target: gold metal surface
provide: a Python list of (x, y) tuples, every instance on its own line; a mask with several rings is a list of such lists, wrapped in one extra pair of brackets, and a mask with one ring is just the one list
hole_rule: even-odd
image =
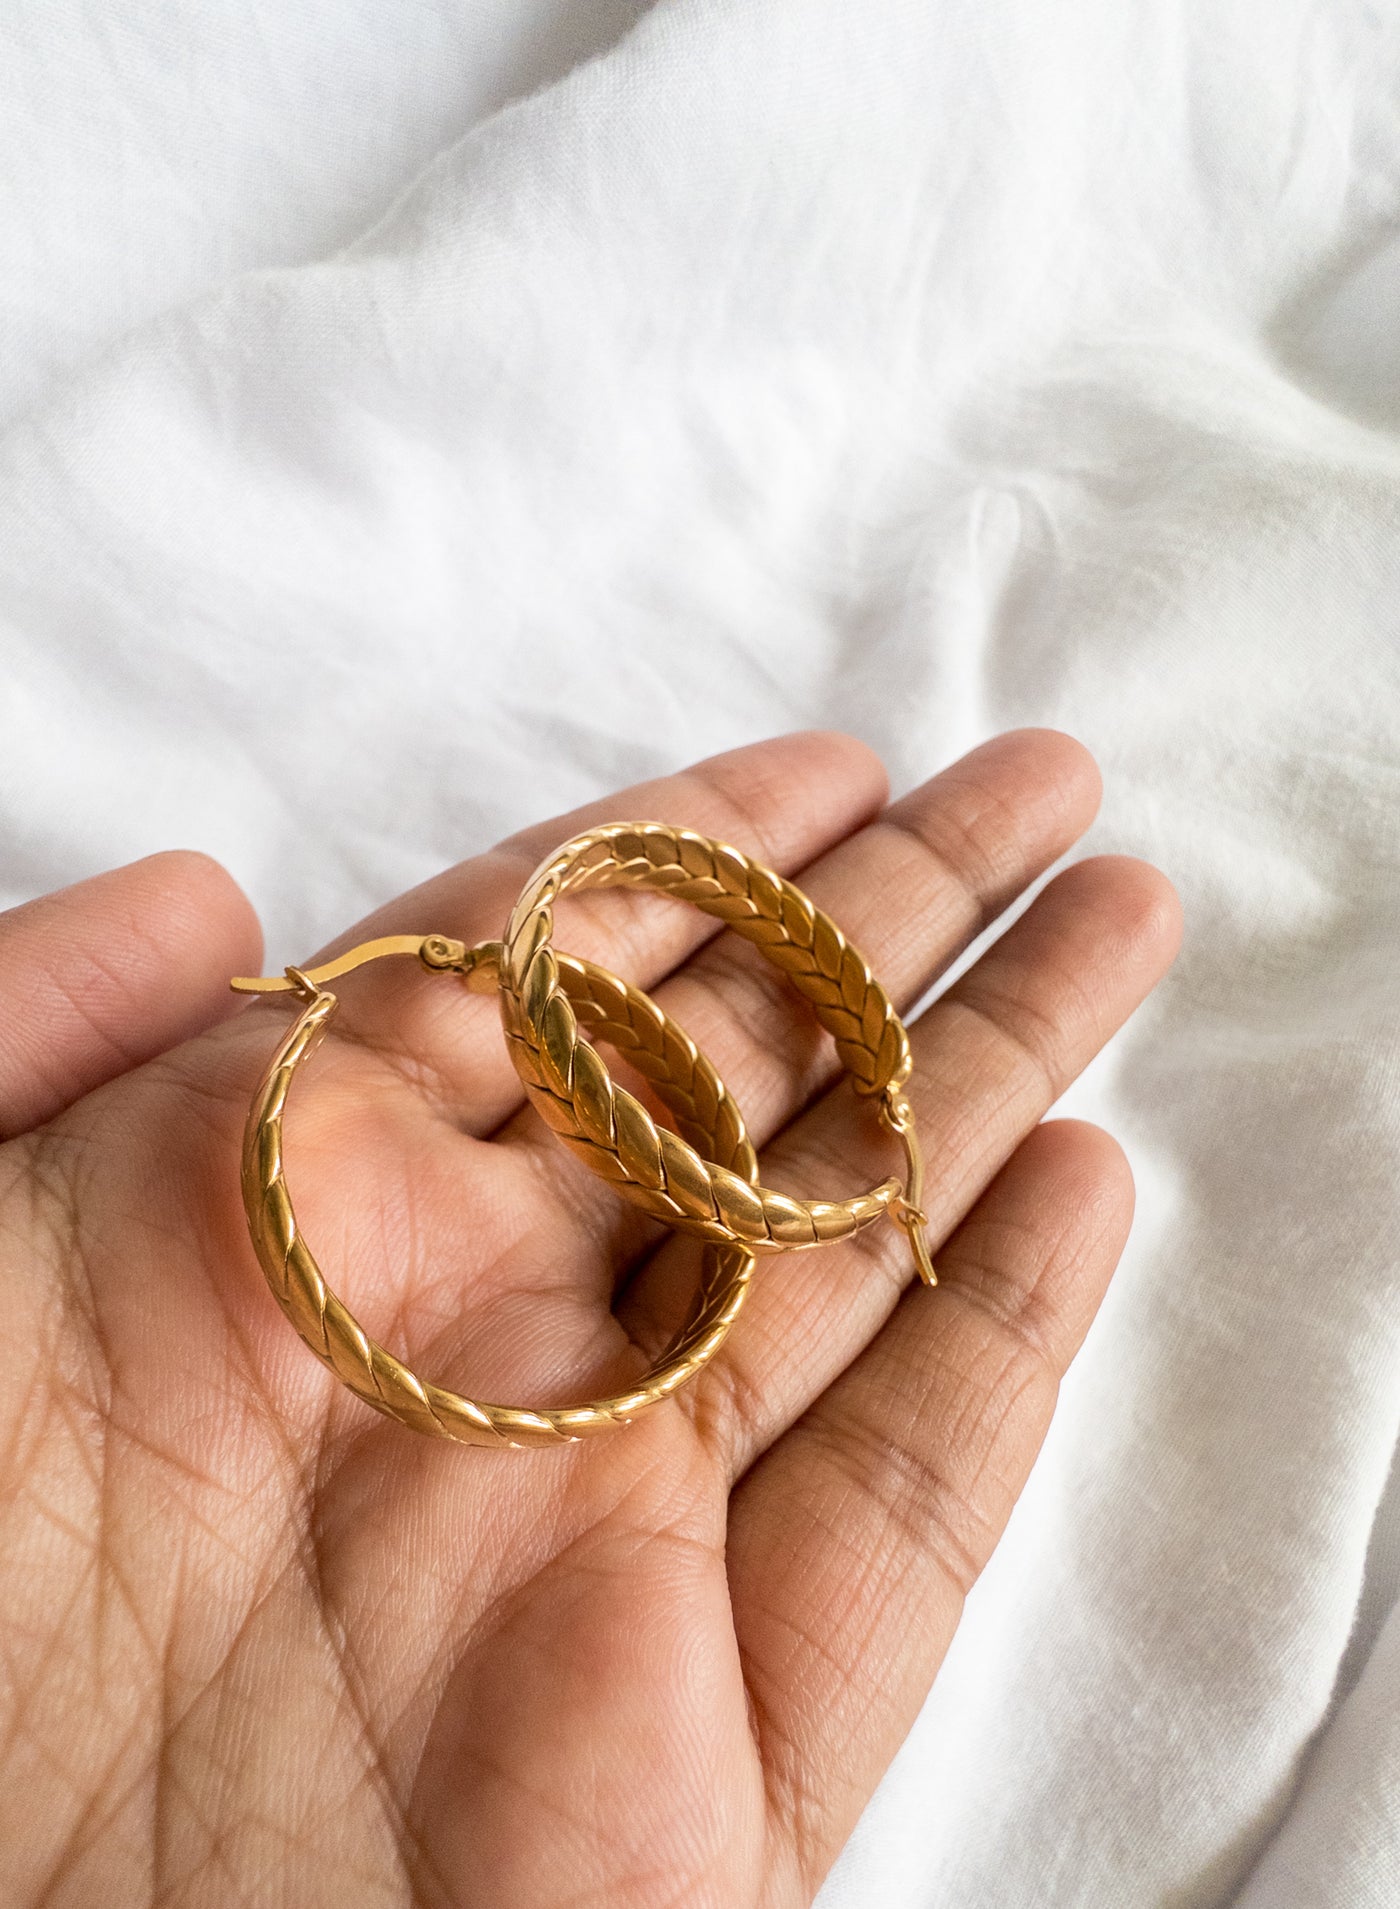
[(484, 950), (495, 949), (499, 944), (485, 943), (470, 951), (464, 943), (437, 935), (397, 935), (378, 938), (358, 945), (321, 966), (307, 970), (288, 968), (281, 977), (233, 977), (229, 986), (235, 991), (247, 993), (312, 992), (376, 959), (400, 954), (417, 956), (429, 970), (466, 972), (469, 957), (480, 957)]
[[(838, 927), (796, 887), (727, 844), (665, 824), (633, 822), (604, 825), (577, 836), (546, 859), (526, 884), (507, 924), (499, 981), (503, 1019), (512, 1055), (531, 1102), (564, 1142), (630, 1200), (669, 1224), (708, 1240), (741, 1244), (758, 1254), (808, 1248), (848, 1236), (885, 1215), (908, 1232), (921, 1277), (931, 1284), (934, 1275), (923, 1233), (921, 1164), (910, 1105), (900, 1092), (913, 1064), (906, 1032), (888, 996)], [(886, 1124), (900, 1137), (910, 1182), (893, 1179), (841, 1201), (797, 1200), (741, 1178), (654, 1123), (636, 1100), (616, 1084), (578, 1029), (551, 942), (554, 904), (568, 892), (606, 886), (651, 889), (694, 904), (754, 944), (808, 998), (860, 1094), (881, 1097)]]
[[(352, 951), (337, 961), (275, 984), (276, 990), (307, 994), (303, 1010), (276, 1053), (253, 1099), (245, 1131), (242, 1168), (244, 1206), (256, 1254), (278, 1304), (312, 1350), (365, 1403), (417, 1430), (465, 1443), (500, 1447), (561, 1444), (623, 1424), (676, 1391), (716, 1353), (743, 1305), (755, 1261), (747, 1248), (728, 1243), (707, 1246), (696, 1300), (675, 1338), (659, 1359), (624, 1392), (576, 1406), (536, 1410), (476, 1401), (423, 1379), (369, 1336), (330, 1287), (298, 1225), (284, 1174), (282, 1121), (293, 1074), (324, 1039), (338, 1001), (319, 982), (386, 954), (418, 954), (429, 966), (457, 973), (493, 972), (499, 943), (468, 949), (439, 937), (392, 937)], [(646, 995), (595, 965), (560, 955), (557, 964), (561, 993), (591, 1030), (617, 1047), (651, 1081), (685, 1133), (741, 1182), (755, 1179), (758, 1164), (737, 1108), (713, 1069), (679, 1028)]]

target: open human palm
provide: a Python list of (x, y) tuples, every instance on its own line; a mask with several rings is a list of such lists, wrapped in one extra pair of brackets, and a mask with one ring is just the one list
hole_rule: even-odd
[[(485, 1451), (419, 1437), (365, 1410), (307, 1352), (271, 1302), (248, 1243), (238, 1192), (239, 1139), (250, 1095), (288, 1019), (285, 1005), (234, 1006), (226, 978), (259, 966), (259, 931), (244, 898), (215, 864), (179, 853), (153, 858), (0, 916), (0, 1888), (5, 1904), (491, 1905), (491, 1909), (782, 1909), (809, 1902), (920, 1704), (1044, 1435), (1060, 1376), (1089, 1322), (1128, 1230), (1132, 1185), (1118, 1148), (1095, 1128), (1041, 1116), (1170, 964), (1179, 928), (1170, 886), (1143, 863), (1105, 857), (1072, 865), (910, 1029), (938, 1289), (916, 1288), (907, 1238), (888, 1225), (819, 1251), (762, 1260), (734, 1332), (693, 1383), (625, 1428), (554, 1451)], [(438, 1382), (510, 1404), (557, 1404), (618, 1388), (664, 1344), (695, 1286), (699, 1246), (669, 1235), (571, 1159), (524, 1104), (490, 1000), (384, 963), (343, 983), (338, 1020), (287, 1112), (287, 1155), (301, 1223), (331, 1281), (373, 1334)], [(497, 935), (523, 879), (547, 849), (600, 819), (658, 818), (727, 839), (797, 880), (845, 929), (900, 1006), (916, 1001), (963, 946), (1079, 837), (1098, 801), (1094, 765), (1068, 738), (1029, 730), (990, 743), (888, 809), (880, 765), (849, 738), (808, 734), (745, 748), (539, 827), (407, 895), (344, 938), (422, 930), (474, 941)], [(643, 984), (713, 1059), (761, 1148), (765, 1183), (835, 1199), (898, 1169), (889, 1137), (843, 1083), (831, 1042), (780, 975), (715, 923), (654, 896), (606, 893), (560, 907), (558, 943)]]

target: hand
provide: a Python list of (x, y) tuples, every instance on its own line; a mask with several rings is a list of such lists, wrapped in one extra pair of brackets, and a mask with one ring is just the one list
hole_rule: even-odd
[[(248, 1246), (237, 1186), (241, 1129), (251, 1092), (289, 1020), (286, 1003), (235, 1004), (227, 978), (259, 970), (259, 932), (245, 900), (216, 864), (181, 853), (153, 858), (0, 916), (0, 1578), (0, 1896), (6, 1904), (490, 1905), (490, 1909), (784, 1909), (809, 1901), (917, 1711), (1046, 1430), (1059, 1380), (1099, 1300), (1130, 1223), (1131, 1181), (1118, 1147), (1094, 1127), (1040, 1117), (1170, 964), (1179, 927), (1171, 888), (1144, 864), (1111, 857), (1073, 865), (911, 1030), (939, 1288), (914, 1287), (908, 1240), (887, 1224), (826, 1250), (763, 1260), (730, 1341), (693, 1386), (625, 1429), (559, 1451), (489, 1452), (424, 1439), (370, 1413), (318, 1365), (274, 1306)], [(294, 1090), (286, 1144), (299, 1217), (327, 1275), (372, 1332), (440, 1382), (507, 1403), (543, 1404), (596, 1395), (664, 1340), (695, 1278), (698, 1247), (665, 1235), (568, 1156), (522, 1101), (492, 1003), (403, 962), (346, 979), (332, 1036)], [(423, 929), (474, 940), (497, 935), (522, 880), (545, 851), (596, 820), (656, 817), (729, 839), (802, 882), (904, 1005), (1087, 826), (1099, 793), (1093, 764), (1068, 738), (1031, 730), (990, 743), (887, 810), (880, 766), (852, 740), (809, 734), (743, 749), (532, 830), (399, 900), (349, 936)], [(830, 1042), (775, 971), (707, 918), (653, 896), (611, 893), (563, 905), (557, 941), (654, 990), (718, 1066), (764, 1150), (764, 1180), (810, 1196), (841, 1196), (898, 1169), (894, 1144), (839, 1079)]]

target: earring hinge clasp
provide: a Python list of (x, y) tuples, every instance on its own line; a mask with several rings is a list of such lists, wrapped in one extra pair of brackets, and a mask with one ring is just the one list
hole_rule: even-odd
[(471, 946), (446, 936), (414, 934), (381, 937), (362, 943), (318, 967), (306, 969), (289, 967), (281, 977), (234, 977), (229, 984), (234, 991), (253, 994), (294, 993), (313, 996), (327, 983), (379, 958), (398, 955), (415, 955), (430, 972), (455, 971), (469, 978), (479, 966), (493, 966), (499, 953), (499, 943), (485, 942)]
[(905, 1096), (897, 1091), (887, 1090), (881, 1105), (881, 1115), (886, 1124), (899, 1139), (905, 1155), (907, 1172), (904, 1191), (889, 1207), (890, 1218), (905, 1230), (909, 1238), (919, 1278), (928, 1287), (936, 1286), (938, 1281), (926, 1240), (927, 1216), (922, 1209), (924, 1162), (916, 1131), (913, 1110)]

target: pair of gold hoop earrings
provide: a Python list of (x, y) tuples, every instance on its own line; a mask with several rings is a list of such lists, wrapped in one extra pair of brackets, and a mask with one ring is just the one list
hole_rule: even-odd
[[(310, 971), (288, 967), (285, 977), (233, 979), (240, 993), (294, 992), (304, 1005), (253, 1097), (245, 1132), (241, 1183), (252, 1243), (275, 1298), (312, 1351), (365, 1403), (419, 1431), (477, 1445), (539, 1446), (568, 1442), (628, 1421), (676, 1391), (716, 1354), (743, 1305), (757, 1256), (821, 1245), (887, 1216), (907, 1231), (921, 1278), (935, 1284), (921, 1208), (923, 1170), (912, 1110), (903, 1090), (913, 1064), (906, 1030), (884, 990), (834, 922), (792, 884), (722, 842), (662, 823), (607, 824), (578, 835), (545, 860), (525, 884), (500, 940), (471, 946), (438, 934), (380, 937)], [(293, 1074), (321, 1042), (338, 1003), (325, 984), (374, 959), (414, 954), (430, 972), (457, 975), (475, 992), (497, 991), (509, 1050), (530, 1102), (563, 1143), (635, 1205), (707, 1243), (699, 1290), (675, 1338), (642, 1379), (626, 1393), (567, 1408), (534, 1410), (479, 1402), (425, 1381), (368, 1336), (327, 1283), (297, 1224), (283, 1169), (282, 1119)], [(763, 1187), (743, 1119), (712, 1065), (649, 996), (602, 968), (554, 950), (553, 904), (567, 892), (609, 886), (651, 889), (693, 903), (757, 946), (811, 1003), (860, 1095), (878, 1099), (881, 1118), (904, 1147), (907, 1175), (840, 1202), (797, 1200)], [(613, 1045), (650, 1082), (676, 1122), (676, 1131), (656, 1124), (640, 1101), (615, 1082), (582, 1030)]]

